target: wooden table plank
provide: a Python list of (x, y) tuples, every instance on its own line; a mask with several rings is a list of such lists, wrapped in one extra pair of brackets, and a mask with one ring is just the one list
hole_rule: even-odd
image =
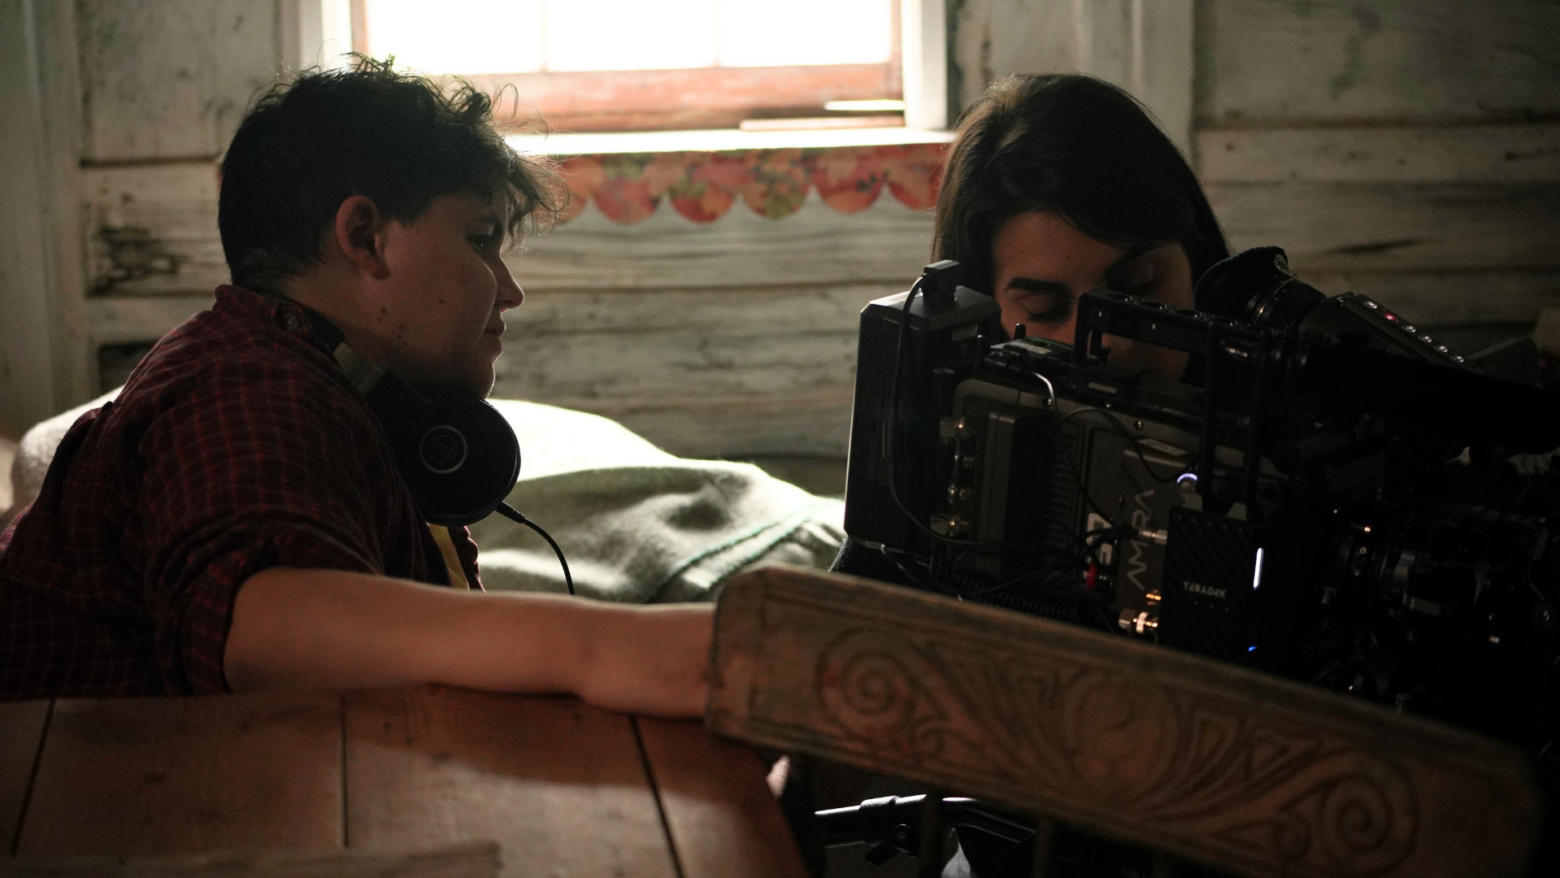
[(348, 846), (378, 850), (422, 849), (477, 839), (495, 839), (503, 846), (504, 876), (612, 875), (657, 878), (675, 875), (665, 836), (628, 717), (592, 708), (572, 699), (522, 698), (431, 687), (352, 693), (346, 699), (346, 818)]
[(802, 878), (807, 874), (790, 830), (766, 782), (764, 765), (753, 750), (717, 739), (696, 724), (639, 717), (636, 722), (684, 878), (725, 878), (729, 876), (760, 878)]
[(83, 854), (158, 855), (237, 849), (286, 851), (331, 849), (341, 846), (341, 696), (312, 693), (268, 693), (237, 696), (56, 701), (17, 851), (23, 855)]
[(50, 703), (47, 699), (17, 702), (0, 702), (0, 845), (0, 855), (9, 854), (15, 846), (19, 824), (48, 719)]
[(342, 850), (319, 852), (224, 852), (140, 858), (113, 856), (22, 858), (0, 858), (0, 878), (211, 878), (401, 878), (496, 878), (500, 870), (500, 852), (496, 842), (475, 842), (432, 851), (395, 854), (384, 854)]

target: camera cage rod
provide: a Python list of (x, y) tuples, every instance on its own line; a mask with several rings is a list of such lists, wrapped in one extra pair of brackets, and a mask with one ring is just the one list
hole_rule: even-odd
[[(1221, 317), (1137, 299), (1129, 295), (1101, 290), (1080, 296), (1071, 361), (1075, 367), (1086, 367), (1091, 357), (1103, 364), (1108, 360), (1109, 348), (1102, 343), (1106, 333), (1200, 357), (1202, 372), (1203, 413), (1196, 474), (1199, 493), (1207, 494), (1214, 483), (1218, 417), (1218, 357), (1231, 353), (1256, 364), (1243, 451), (1241, 490), (1246, 509), (1254, 509), (1259, 471), (1259, 448), (1264, 418), (1262, 402), (1266, 397), (1270, 361), (1275, 353), (1274, 331), (1267, 328), (1253, 329)], [(1301, 339), (1299, 332), (1289, 331), (1285, 340), (1294, 343), (1326, 343), (1324, 337)]]

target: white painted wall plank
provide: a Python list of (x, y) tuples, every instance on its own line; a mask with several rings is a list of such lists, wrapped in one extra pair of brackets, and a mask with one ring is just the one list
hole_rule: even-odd
[(1400, 185), (1392, 184), (1276, 184), (1211, 184), (1204, 188), (1234, 248), (1273, 244), (1285, 247), (1297, 269), (1302, 271), (1496, 269), (1553, 267), (1560, 263), (1560, 185), (1506, 186), (1475, 184)]
[(1135, 0), (1132, 78), (1126, 85), (1147, 106), (1176, 145), (1191, 160), (1194, 156), (1193, 128), (1195, 83), (1194, 0)]
[(1074, 71), (1080, 69), (1080, 51), (1074, 3), (1081, 0), (963, 0), (950, 6), (950, 88), (957, 111), (967, 107), (996, 79), (1012, 74)]
[(613, 418), (666, 450), (685, 457), (739, 459), (763, 455), (814, 455), (844, 457), (848, 449), (851, 408), (849, 395), (756, 400), (750, 399), (677, 400), (661, 403), (628, 405), (600, 400), (560, 400), (557, 404)]
[(993, 81), (1012, 74), (1081, 72), (1096, 76), (1124, 87), (1145, 103), (1180, 149), (1191, 151), (1194, 60), (1194, 0), (965, 0), (955, 6), (952, 18), (950, 74), (958, 107), (969, 106)]
[(905, 290), (908, 283), (842, 284), (823, 286), (783, 286), (721, 290), (670, 290), (645, 293), (629, 291), (528, 292), (523, 306), (505, 315), (511, 329), (522, 339), (540, 335), (595, 333), (623, 334), (670, 331), (741, 332), (749, 335), (857, 332), (860, 312), (870, 300)]
[(49, 238), (39, 216), (46, 216), (50, 194), (47, 184), (43, 101), (39, 81), (33, 0), (0, 0), (0, 121), (0, 240), (0, 348), (0, 422), (17, 431), (54, 413), (54, 397), (51, 342), (53, 319)]
[(1560, 5), (1546, 2), (1475, 2), (1471, 0), (1199, 0), (1198, 119), (1207, 126), (1293, 127), (1296, 123), (1502, 121), (1560, 114), (1560, 40)]
[[(889, 290), (911, 281), (926, 260), (931, 218), (886, 200), (859, 215), (839, 215), (814, 199), (790, 219), (771, 221), (737, 208), (717, 223), (697, 226), (666, 210), (635, 226), (619, 226), (591, 212), (507, 257), (516, 275), (529, 291), (741, 290), (873, 284)], [(1288, 247), (1298, 263), (1314, 270), (1445, 270), (1530, 268), (1560, 265), (1560, 184), (1212, 183), (1206, 189), (1232, 239), (1239, 245), (1276, 242)], [(112, 286), (114, 292), (205, 294), (227, 279), (215, 227), (215, 180), (209, 163), (91, 170), (84, 174), (86, 235), (94, 260), (93, 284)], [(145, 230), (140, 245), (121, 243), (117, 252), (106, 243), (104, 229), (134, 243), (135, 237), (121, 230)], [(145, 277), (114, 282), (142, 256), (150, 266)], [(152, 270), (176, 265), (172, 275)]]
[(278, 0), (159, 0), (155, 2), (127, 2), (123, 0), (78, 0), (78, 27), (83, 65), (83, 103), (86, 135), (83, 159), (92, 163), (217, 156), (226, 146), (251, 98), (282, 66), (282, 43), (278, 31)]
[(1206, 183), (1304, 182), (1431, 183), (1560, 183), (1560, 123), (1535, 123), (1522, 125), (1387, 128), (1359, 127), (1256, 129), (1205, 129), (1198, 133), (1201, 179)]
[(814, 191), (796, 214), (778, 221), (761, 217), (739, 202), (721, 219), (709, 224), (693, 224), (665, 205), (643, 222), (630, 226), (615, 224), (593, 208), (506, 259), (525, 289), (552, 290), (574, 289), (737, 288), (748, 286), (912, 281), (929, 260), (932, 225), (931, 211), (913, 211), (884, 193), (872, 207), (853, 215), (840, 214), (825, 206)]
[[(672, 289), (867, 283), (909, 284), (928, 260), (931, 234), (931, 212), (907, 209), (886, 193), (871, 208), (848, 216), (829, 209), (814, 193), (797, 213), (781, 221), (760, 217), (739, 203), (722, 219), (707, 225), (693, 224), (665, 205), (640, 225), (616, 225), (594, 209), (509, 253), (506, 260), (526, 290)], [(84, 230), (91, 289), (118, 295), (170, 295), (206, 293), (229, 278), (216, 226), (217, 186), (215, 166), (207, 161), (83, 170)]]
[(514, 355), (499, 359), (497, 374), (519, 397), (535, 399), (589, 398), (604, 397), (631, 399), (660, 396), (682, 398), (719, 397), (736, 398), (781, 395), (847, 385), (854, 361), (856, 338), (855, 332), (819, 334), (712, 332), (661, 332), (634, 338), (620, 332), (562, 335), (541, 335), (514, 340)]
[(35, 6), (39, 61), (39, 81), (43, 102), (45, 161), (40, 178), (49, 193), (39, 218), (47, 236), (52, 279), (50, 283), (52, 364), (42, 364), (52, 369), (54, 408), (69, 408), (95, 395), (95, 349), (88, 343), (84, 328), (87, 319), (83, 305), (85, 267), (80, 242), (80, 157), (82, 148), (81, 77), (75, 4), (66, 2), (38, 2)]
[(217, 166), (212, 162), (183, 163), (83, 169), (81, 187), (85, 201), (81, 226), (90, 290), (92, 294), (174, 295), (209, 291), (230, 280), (217, 229)]

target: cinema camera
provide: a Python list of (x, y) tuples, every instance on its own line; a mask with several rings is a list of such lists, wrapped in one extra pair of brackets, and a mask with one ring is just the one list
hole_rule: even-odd
[[(1119, 633), (1362, 696), (1518, 743), (1537, 756), (1544, 787), (1553, 789), (1560, 754), (1556, 659), (1560, 652), (1560, 475), (1518, 472), (1510, 458), (1560, 448), (1560, 400), (1536, 386), (1537, 356), (1526, 340), (1465, 358), (1374, 300), (1350, 293), (1330, 299), (1290, 274), (1281, 250), (1263, 247), (1219, 263), (1198, 286), (1199, 313), (1111, 292), (1080, 296), (1074, 345), (1003, 335), (995, 300), (957, 284), (957, 263), (930, 265), (909, 292), (873, 301), (863, 310), (846, 494), (847, 573), (865, 560), (877, 575), (933, 591)], [(1109, 336), (1183, 352), (1190, 363), (1182, 383), (1129, 374), (1110, 365)]]

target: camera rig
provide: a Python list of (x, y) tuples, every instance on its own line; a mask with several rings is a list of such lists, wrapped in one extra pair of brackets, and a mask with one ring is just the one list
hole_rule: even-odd
[[(1107, 291), (1079, 298), (1074, 344), (1004, 335), (993, 298), (958, 285), (955, 262), (931, 265), (909, 292), (873, 301), (862, 313), (846, 498), (847, 548), (841, 569), (1163, 644), (1347, 692), (1515, 742), (1537, 756), (1541, 783), (1552, 791), (1560, 762), (1560, 513), (1560, 476), (1521, 473), (1507, 461), (1516, 453), (1560, 448), (1560, 400), (1533, 384), (1507, 379), (1537, 370), (1530, 343), (1464, 357), (1372, 299), (1352, 294), (1328, 298), (1294, 278), (1276, 247), (1221, 262), (1198, 286), (1198, 312)], [(1181, 382), (1113, 368), (1108, 345), (1116, 338), (1178, 351), (1189, 363)]]

